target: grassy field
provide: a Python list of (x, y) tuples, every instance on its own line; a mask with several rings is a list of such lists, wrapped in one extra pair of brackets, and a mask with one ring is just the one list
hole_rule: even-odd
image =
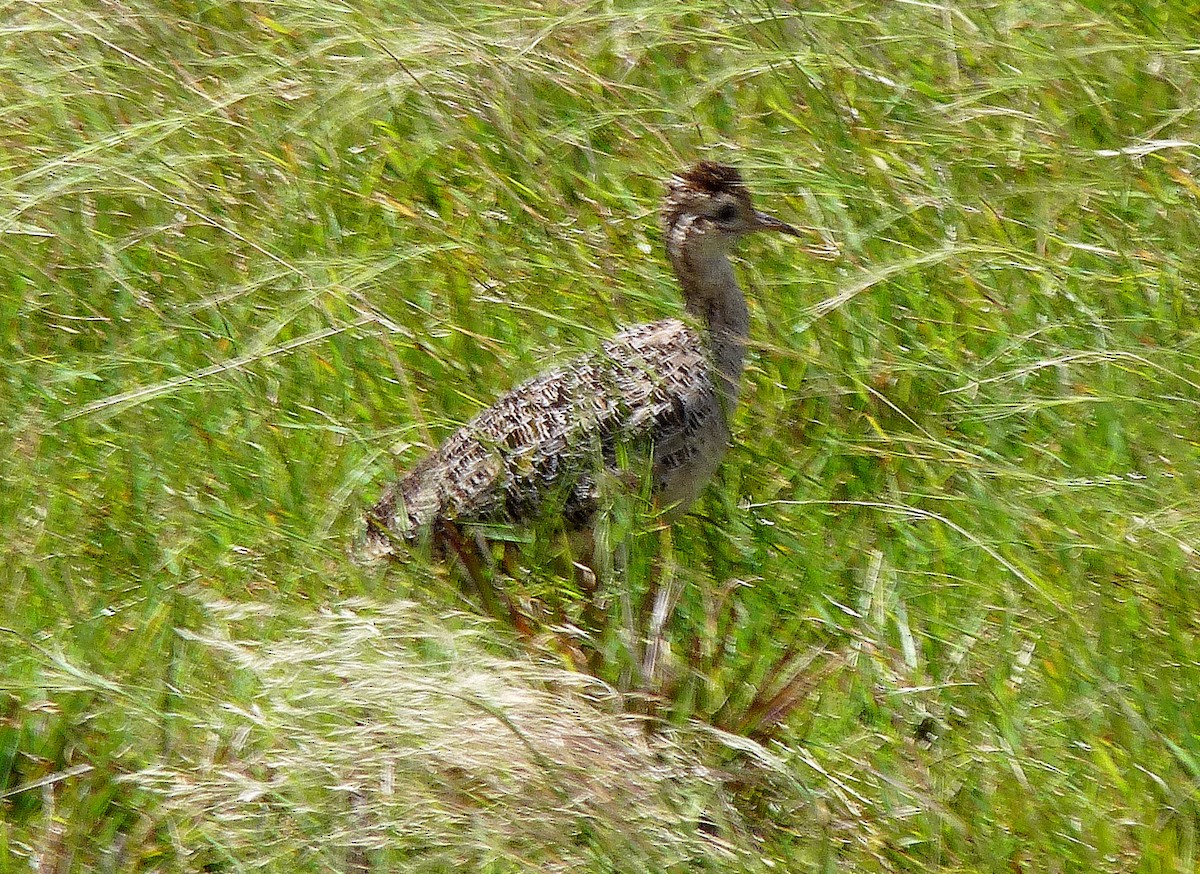
[[(259, 871), (1198, 871), (1200, 860), (1200, 7), (1193, 0), (917, 2), (505, 2), (8, 0), (0, 11), (0, 872)], [(670, 689), (645, 707), (612, 675), (603, 684), (480, 617), (445, 570), (419, 557), (385, 569), (361, 569), (346, 556), (363, 511), (390, 477), (512, 383), (595, 345), (618, 326), (680, 312), (654, 218), (665, 176), (701, 157), (737, 163), (767, 209), (807, 230), (803, 241), (750, 240), (737, 269), (751, 296), (754, 343), (731, 452), (718, 478), (668, 542), (630, 522), (633, 559), (611, 605), (667, 568), (680, 587), (662, 658)], [(577, 592), (549, 567), (533, 567), (522, 585), (575, 609)], [(762, 701), (785, 689), (775, 723)]]

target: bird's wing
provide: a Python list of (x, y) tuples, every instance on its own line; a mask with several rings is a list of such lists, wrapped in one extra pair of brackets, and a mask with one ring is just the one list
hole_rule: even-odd
[(524, 522), (546, 511), (556, 499), (576, 513), (583, 511), (591, 478), (599, 463), (611, 464), (615, 444), (624, 441), (653, 445), (655, 459), (677, 453), (696, 423), (697, 411), (715, 405), (711, 374), (702, 337), (683, 322), (674, 319), (627, 328), (603, 344), (601, 351), (548, 371), (515, 387), (453, 434), (385, 493), (370, 515), (373, 527), (384, 526), (405, 538), (443, 518), (469, 522)]

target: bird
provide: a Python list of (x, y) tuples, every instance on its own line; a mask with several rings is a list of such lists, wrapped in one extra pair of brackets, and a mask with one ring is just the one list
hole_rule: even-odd
[(470, 573), (472, 544), (496, 526), (525, 526), (556, 513), (567, 531), (586, 531), (599, 510), (605, 474), (628, 475), (629, 447), (639, 454), (655, 501), (672, 522), (685, 512), (717, 470), (731, 440), (730, 420), (738, 400), (750, 322), (748, 304), (728, 258), (734, 244), (748, 234), (769, 231), (800, 237), (796, 227), (757, 209), (737, 167), (704, 160), (670, 177), (659, 215), (666, 252), (682, 293), (686, 316), (627, 327), (602, 343), (599, 350), (537, 375), (506, 392), (387, 487), (367, 515), (361, 555), (369, 561), (397, 555), (424, 538), (458, 555)]

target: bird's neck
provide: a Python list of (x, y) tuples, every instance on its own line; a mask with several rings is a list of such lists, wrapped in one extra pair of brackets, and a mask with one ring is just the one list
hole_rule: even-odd
[(718, 374), (725, 416), (729, 417), (737, 402), (749, 328), (749, 313), (746, 299), (736, 280), (725, 250), (711, 249), (707, 251), (686, 251), (671, 260), (684, 292), (687, 311), (707, 324), (711, 358)]

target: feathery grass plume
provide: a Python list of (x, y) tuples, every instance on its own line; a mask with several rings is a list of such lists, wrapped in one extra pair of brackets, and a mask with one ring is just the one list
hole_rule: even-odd
[[(354, 601), (320, 613), (293, 636), (268, 645), (222, 635), (217, 628), (196, 638), (251, 674), (258, 687), (252, 701), (190, 701), (189, 715), (210, 741), (167, 764), (142, 770), (130, 779), (159, 796), (180, 852), (200, 858), (235, 860), (239, 870), (326, 870), (353, 863), (416, 871), (465, 870), (576, 870), (607, 858), (615, 871), (736, 870), (751, 865), (748, 848), (738, 840), (709, 836), (720, 796), (720, 776), (668, 733), (647, 731), (641, 721), (621, 714), (611, 689), (591, 678), (537, 661), (506, 659), (486, 650), (483, 626), (459, 616), (429, 617), (427, 608), (407, 601), (385, 606)], [(218, 619), (233, 620), (245, 608), (211, 602), (209, 606)]]

